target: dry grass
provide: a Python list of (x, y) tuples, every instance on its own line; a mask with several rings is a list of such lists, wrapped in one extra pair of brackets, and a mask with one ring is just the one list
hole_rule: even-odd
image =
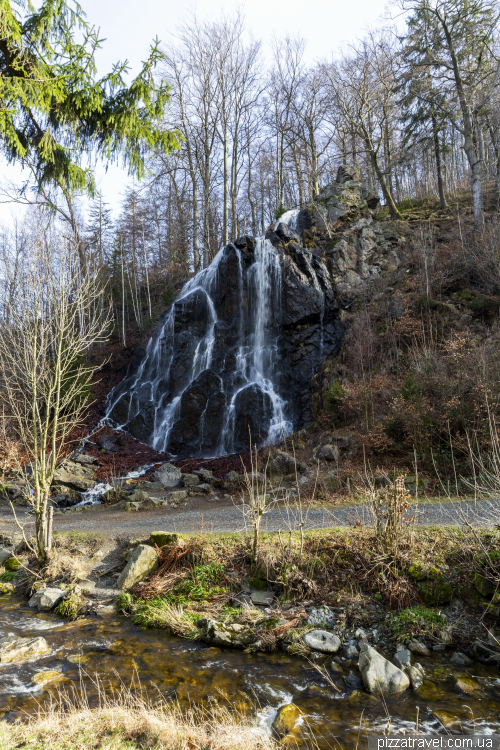
[(11, 725), (0, 721), (0, 747), (4, 750), (11, 750), (27, 745), (32, 750), (73, 750), (98, 748), (102, 750), (131, 750), (135, 748), (154, 748), (158, 750), (195, 750), (214, 747), (218, 750), (273, 750), (277, 745), (250, 720), (237, 713), (232, 713), (220, 707), (207, 708), (197, 707), (183, 713), (177, 705), (165, 703), (159, 700), (152, 703), (142, 698), (140, 694), (123, 689), (118, 698), (110, 699), (101, 694), (100, 705), (91, 710), (85, 695), (61, 696), (59, 703), (53, 703), (40, 710), (39, 715), (24, 722)]

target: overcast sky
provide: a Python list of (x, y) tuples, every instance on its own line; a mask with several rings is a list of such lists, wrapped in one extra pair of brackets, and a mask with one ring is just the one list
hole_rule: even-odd
[[(273, 35), (300, 35), (307, 40), (306, 57), (308, 62), (329, 56), (342, 46), (363, 35), (365, 30), (381, 23), (387, 0), (276, 0), (253, 0), (221, 3), (216, 0), (200, 0), (190, 4), (177, 0), (79, 0), (89, 22), (99, 28), (101, 37), (106, 39), (97, 54), (99, 73), (107, 72), (115, 61), (128, 59), (131, 67), (130, 77), (138, 72), (141, 61), (146, 59), (150, 42), (157, 36), (162, 41), (167, 41), (170, 34), (187, 18), (191, 7), (201, 19), (218, 18), (222, 10), (230, 12), (239, 6), (243, 8), (249, 29), (255, 38), (260, 39), (266, 44)], [(107, 169), (97, 168), (97, 179), (107, 201), (116, 209), (128, 178), (127, 173), (115, 165)], [(0, 172), (12, 179), (20, 179), (20, 169), (9, 168), (0, 160)], [(13, 209), (10, 205), (0, 204), (0, 220), (8, 219)]]

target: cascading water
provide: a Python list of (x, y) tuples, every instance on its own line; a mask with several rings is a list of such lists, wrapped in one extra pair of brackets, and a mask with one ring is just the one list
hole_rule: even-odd
[(279, 345), (281, 314), (281, 272), (280, 255), (268, 239), (258, 238), (250, 253), (230, 245), (220, 251), (210, 265), (186, 283), (179, 297), (166, 316), (160, 329), (150, 341), (143, 361), (136, 373), (110, 395), (107, 418), (160, 451), (176, 452), (185, 448), (205, 455), (219, 455), (249, 447), (249, 442), (270, 443), (291, 431), (292, 423), (287, 417), (287, 403), (280, 388)]

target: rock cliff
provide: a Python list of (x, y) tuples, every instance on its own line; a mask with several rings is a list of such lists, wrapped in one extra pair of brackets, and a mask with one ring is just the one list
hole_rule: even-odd
[(356, 294), (383, 271), (397, 268), (398, 260), (390, 239), (373, 217), (379, 199), (362, 184), (355, 170), (340, 168), (337, 181), (321, 190), (313, 205), (300, 211), (289, 211), (260, 239), (244, 236), (223, 248), (209, 267), (188, 281), (176, 302), (164, 313), (142, 360), (110, 396), (108, 418), (139, 439), (158, 449), (178, 454), (213, 455), (248, 449), (250, 433), (254, 443), (273, 442), (310, 420), (310, 380), (324, 360), (339, 352), (344, 329), (339, 317), (341, 296)]

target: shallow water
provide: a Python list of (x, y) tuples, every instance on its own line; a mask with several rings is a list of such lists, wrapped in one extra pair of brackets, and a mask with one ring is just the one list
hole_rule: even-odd
[[(500, 733), (500, 674), (498, 670), (475, 663), (467, 670), (449, 665), (451, 653), (418, 659), (426, 669), (428, 680), (424, 696), (408, 691), (399, 698), (385, 703), (366, 694), (345, 698), (343, 692), (336, 693), (306, 661), (280, 653), (248, 655), (240, 651), (219, 649), (169, 636), (164, 631), (139, 629), (126, 618), (114, 615), (66, 623), (50, 614), (36, 614), (17, 598), (0, 599), (0, 635), (43, 636), (52, 648), (49, 655), (31, 663), (0, 666), (0, 717), (12, 720), (38, 711), (41, 704), (62, 690), (69, 692), (83, 683), (90, 703), (97, 705), (99, 690), (112, 691), (133, 684), (151, 697), (178, 701), (181, 707), (215, 701), (249, 715), (255, 715), (263, 729), (268, 730), (279, 706), (292, 702), (302, 709), (304, 721), (296, 730), (297, 740), (313, 734), (320, 749), (331, 747), (334, 736), (347, 748), (357, 746), (359, 732), (379, 733), (386, 728), (390, 716), (392, 733), (413, 731), (418, 709), (420, 729), (430, 733), (444, 731), (431, 715), (431, 711), (443, 711), (461, 720), (464, 734), (474, 731), (480, 734)], [(447, 686), (446, 679), (450, 673), (467, 671), (482, 687), (472, 695), (460, 695)], [(58, 681), (41, 686), (32, 683), (36, 673), (49, 670), (61, 673)], [(341, 676), (334, 679), (342, 689)]]

